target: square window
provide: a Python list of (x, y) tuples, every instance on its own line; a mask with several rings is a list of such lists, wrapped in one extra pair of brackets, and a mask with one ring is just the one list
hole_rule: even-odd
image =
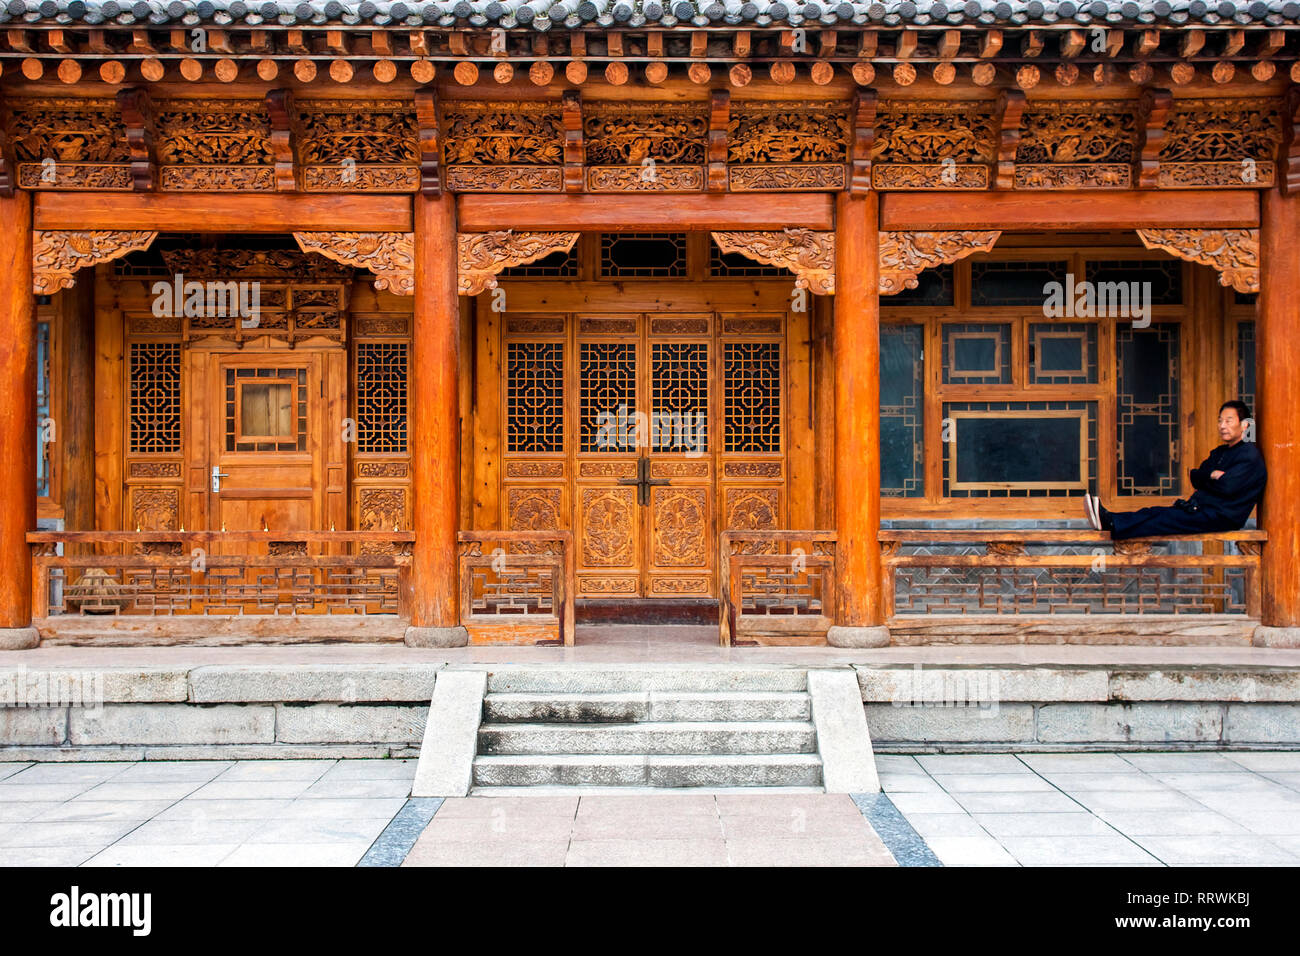
[(943, 381), (947, 384), (1009, 384), (1011, 380), (1010, 357), (1011, 336), (1009, 324), (964, 324), (953, 323), (942, 326), (943, 354)]

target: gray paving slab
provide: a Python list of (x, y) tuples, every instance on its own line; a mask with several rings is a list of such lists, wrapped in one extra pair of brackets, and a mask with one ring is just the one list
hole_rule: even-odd
[(0, 762), (0, 781), (5, 780), (14, 775), (33, 765), (27, 762), (7, 763)]
[(237, 844), (193, 844), (129, 845), (122, 841), (106, 848), (80, 865), (88, 867), (209, 867), (216, 866), (239, 848)]
[(1168, 865), (1192, 865), (1211, 866), (1227, 864), (1245, 865), (1300, 864), (1300, 856), (1289, 852), (1266, 837), (1254, 835), (1219, 835), (1175, 836), (1136, 835), (1131, 838), (1152, 855)]
[(1117, 833), (1101, 835), (1073, 836), (1004, 836), (999, 841), (1009, 853), (1023, 865), (1039, 866), (1124, 866), (1160, 862), (1129, 838)]
[(916, 760), (925, 771), (932, 774), (1015, 773), (1028, 773), (1030, 769), (1014, 755), (1008, 754), (929, 754), (917, 756)]

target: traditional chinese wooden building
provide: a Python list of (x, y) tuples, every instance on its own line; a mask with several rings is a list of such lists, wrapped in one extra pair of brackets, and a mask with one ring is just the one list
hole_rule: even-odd
[[(0, 620), (8, 646), (77, 641), (403, 640), (418, 643), (573, 641), (575, 615), (611, 620), (710, 615), (725, 642), (874, 644), (934, 640), (1289, 642), (1300, 626), (1298, 402), (1300, 250), (1300, 2), (1090, 2), (695, 0), (368, 1), (10, 0), (0, 10)], [(1219, 403), (1238, 396), (1258, 407), (1257, 436), (1271, 475), (1257, 528), (1198, 540), (1112, 545), (1080, 521), (1087, 488), (1117, 509), (1169, 503), (1191, 491), (1186, 471), (1215, 446)]]

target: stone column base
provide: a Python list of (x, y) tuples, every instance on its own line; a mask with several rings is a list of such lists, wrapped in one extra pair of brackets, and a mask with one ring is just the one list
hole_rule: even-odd
[(1254, 630), (1252, 644), (1256, 647), (1287, 648), (1300, 648), (1300, 627), (1277, 627), (1260, 625)]
[(419, 627), (411, 626), (406, 629), (403, 642), (408, 646), (415, 647), (438, 648), (461, 647), (468, 645), (468, 633), (465, 627), (460, 625), (449, 627)]
[(827, 643), (832, 646), (846, 648), (872, 648), (890, 646), (890, 632), (886, 626), (832, 626), (827, 633)]
[(18, 650), (36, 648), (40, 640), (37, 629), (31, 626), (23, 628), (0, 628), (0, 650)]

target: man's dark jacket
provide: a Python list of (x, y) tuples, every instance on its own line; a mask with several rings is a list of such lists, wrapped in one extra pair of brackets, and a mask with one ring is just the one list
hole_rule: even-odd
[[(1214, 449), (1200, 466), (1189, 471), (1192, 484), (1197, 489), (1187, 502), (1187, 509), (1199, 511), (1224, 526), (1221, 530), (1236, 530), (1244, 525), (1263, 493), (1267, 476), (1263, 459), (1255, 443), (1242, 441), (1232, 446), (1224, 444)], [(1209, 477), (1217, 469), (1224, 473), (1217, 479)]]

